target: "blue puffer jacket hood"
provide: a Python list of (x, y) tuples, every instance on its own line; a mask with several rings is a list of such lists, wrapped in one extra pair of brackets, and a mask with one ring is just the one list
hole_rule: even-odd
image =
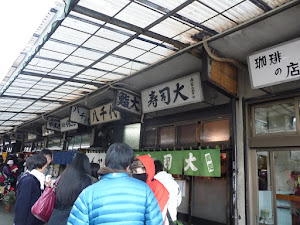
[(80, 194), (73, 207), (68, 220), (68, 225), (97, 225), (101, 224), (110, 225), (141, 225), (145, 224), (150, 225), (162, 225), (163, 223), (159, 205), (153, 193), (146, 183), (130, 177), (127, 173), (109, 173), (102, 176), (100, 181), (88, 187)]

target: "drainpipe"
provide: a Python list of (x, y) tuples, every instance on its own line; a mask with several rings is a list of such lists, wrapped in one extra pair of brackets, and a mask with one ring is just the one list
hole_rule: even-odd
[(231, 215), (232, 215), (230, 224), (234, 225), (238, 225), (238, 219), (237, 200), (237, 161), (236, 163), (237, 155), (237, 127), (236, 108), (236, 99), (232, 97), (231, 101), (232, 107), (232, 147), (233, 145), (232, 152), (232, 179), (231, 188), (232, 192), (231, 199)]

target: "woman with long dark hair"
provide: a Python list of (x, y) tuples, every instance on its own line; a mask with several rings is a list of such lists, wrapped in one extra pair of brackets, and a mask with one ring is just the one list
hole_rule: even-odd
[(55, 206), (52, 214), (48, 223), (48, 225), (66, 225), (70, 212), (75, 201), (83, 189), (92, 184), (90, 164), (88, 158), (85, 154), (81, 153), (77, 153), (71, 164), (63, 171), (57, 185), (55, 193), (56, 193)]

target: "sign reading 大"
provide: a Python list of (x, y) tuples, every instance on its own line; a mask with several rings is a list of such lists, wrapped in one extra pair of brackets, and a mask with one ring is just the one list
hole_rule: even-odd
[(175, 107), (203, 101), (203, 95), (201, 85), (200, 77), (200, 73), (194, 73), (194, 74), (181, 78), (159, 85), (146, 89), (142, 91), (142, 103), (143, 113), (147, 113), (156, 111)]
[(277, 84), (291, 81), (300, 79), (300, 56), (299, 52), (300, 46), (300, 38), (294, 40), (254, 53), (248, 57), (248, 65), (250, 73), (251, 84), (253, 89), (265, 87)]
[(118, 109), (133, 113), (139, 115), (141, 115), (142, 106), (141, 105), (141, 99), (138, 97), (132, 94), (122, 90), (118, 90), (116, 93), (115, 103), (115, 107)]

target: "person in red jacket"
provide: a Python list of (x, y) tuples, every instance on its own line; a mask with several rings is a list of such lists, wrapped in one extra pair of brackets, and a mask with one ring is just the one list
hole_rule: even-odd
[(164, 185), (154, 178), (155, 172), (155, 167), (153, 159), (148, 155), (143, 155), (145, 156), (140, 156), (134, 159), (134, 161), (131, 166), (130, 169), (133, 177), (142, 181), (146, 182), (153, 192), (159, 204), (162, 214), (164, 222), (166, 219), (167, 209), (167, 205), (169, 198), (169, 194), (168, 190), (164, 187)]

